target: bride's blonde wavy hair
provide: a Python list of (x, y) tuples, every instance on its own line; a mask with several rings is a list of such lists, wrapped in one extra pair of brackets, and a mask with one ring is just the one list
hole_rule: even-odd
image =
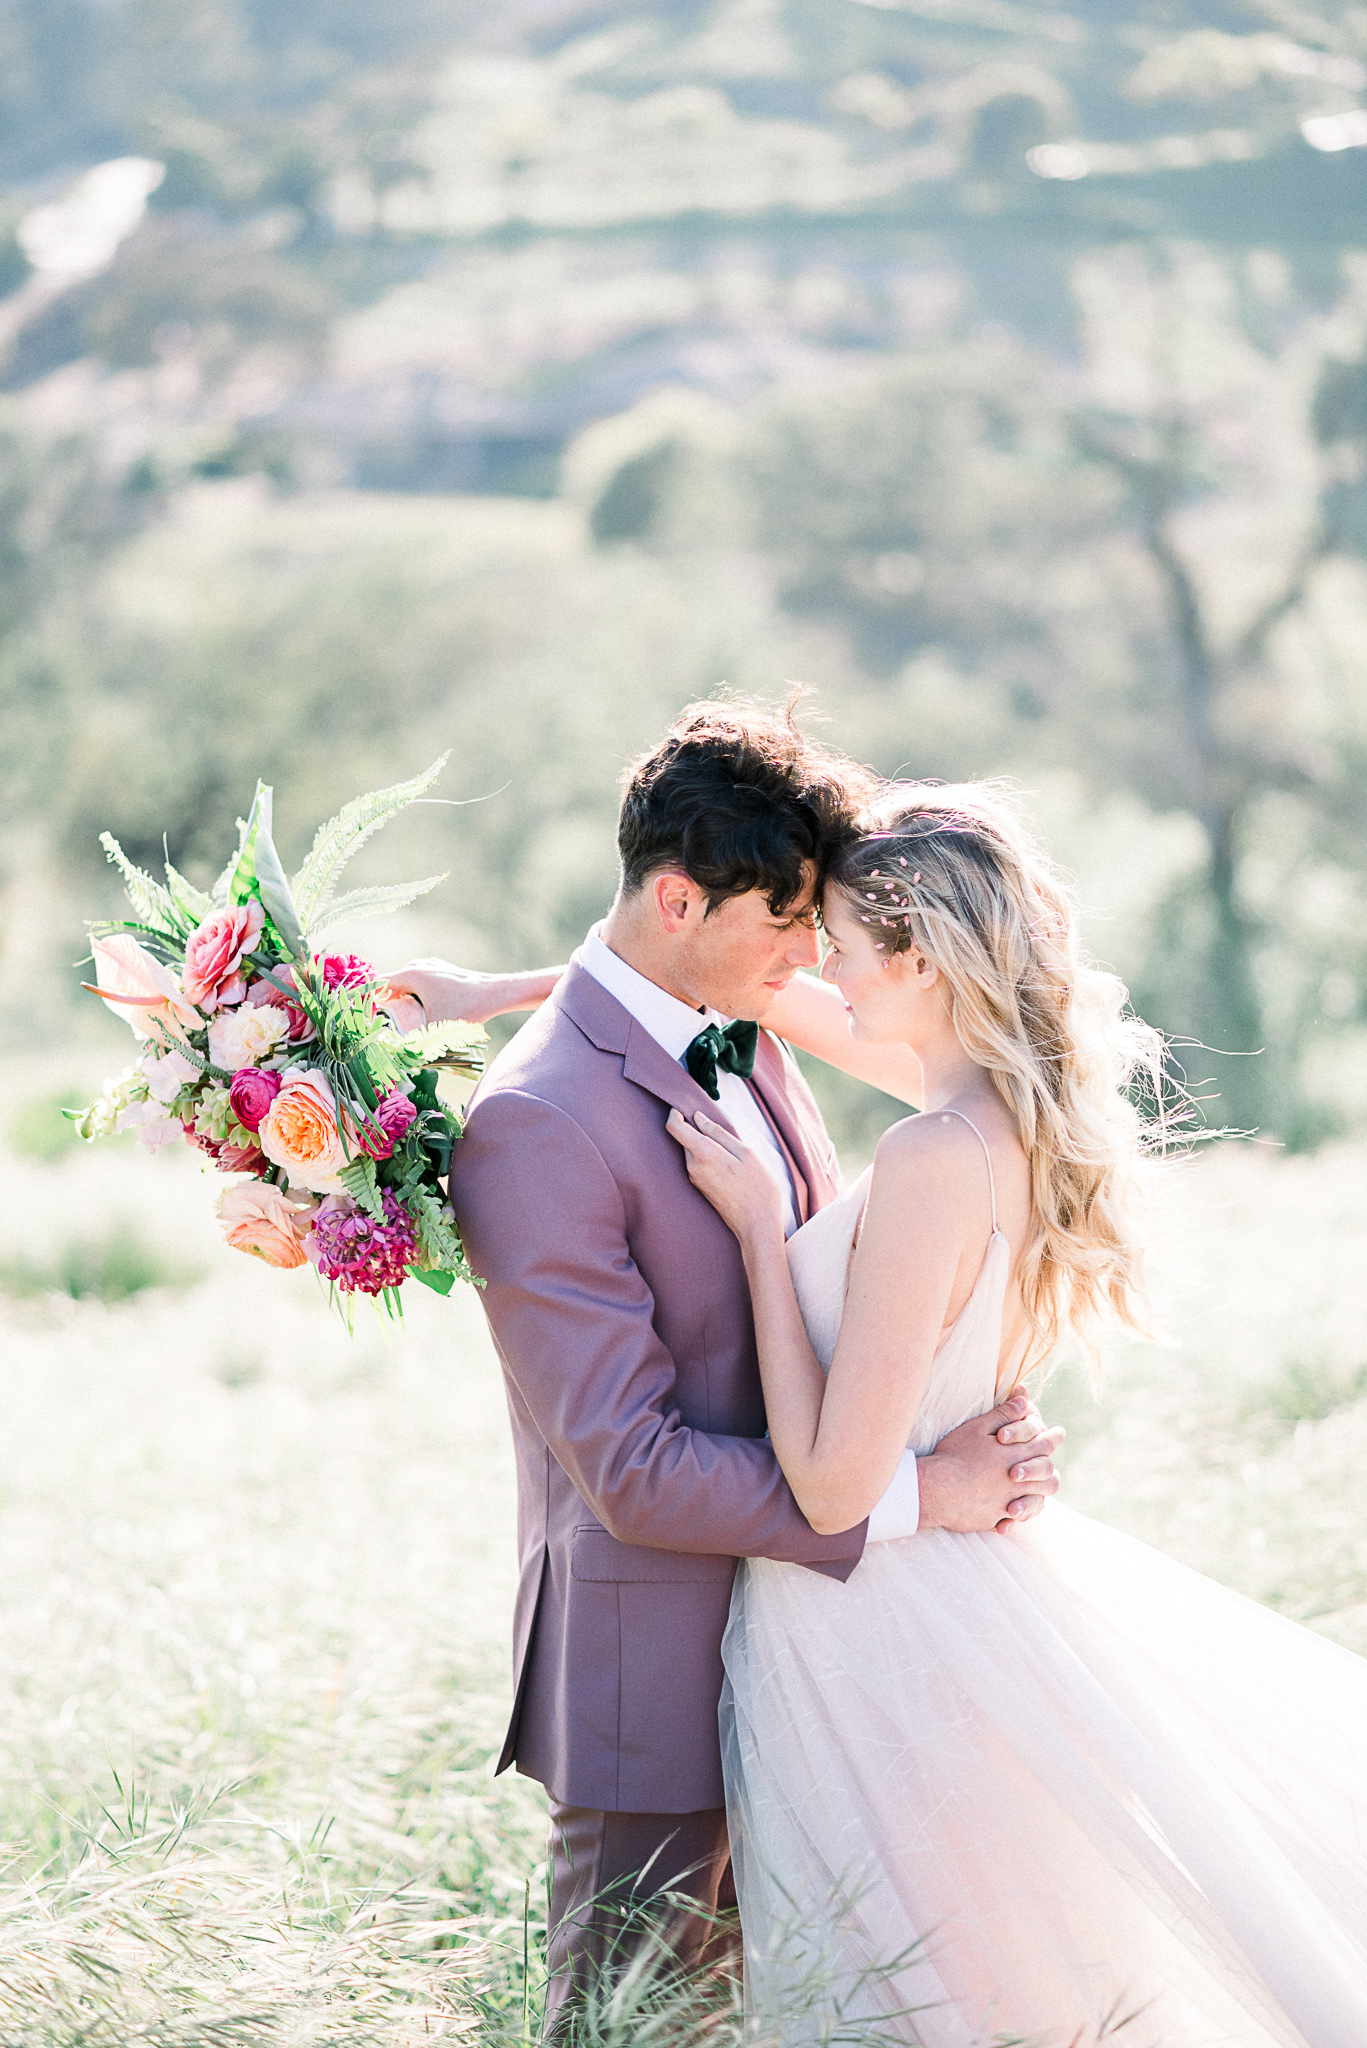
[(1014, 1119), (1030, 1166), (1034, 1231), (1018, 1262), (1019, 1287), (1034, 1335), (1026, 1367), (1038, 1365), (1068, 1327), (1081, 1338), (1095, 1365), (1100, 1327), (1110, 1321), (1145, 1331), (1141, 1163), (1156, 1135), (1130, 1099), (1134, 1083), (1161, 1109), (1167, 1094), (1162, 1036), (1126, 1010), (1127, 991), (1118, 978), (1082, 960), (1072, 893), (1031, 836), (1007, 787), (979, 781), (956, 786), (921, 783), (891, 785), (860, 817), (860, 835), (835, 854), (825, 882), (839, 890), (889, 957), (916, 949), (940, 970), (957, 1036), (969, 1057), (987, 1070)]

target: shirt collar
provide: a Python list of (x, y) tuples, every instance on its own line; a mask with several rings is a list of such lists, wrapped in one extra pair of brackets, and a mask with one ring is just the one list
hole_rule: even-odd
[(590, 930), (578, 952), (579, 965), (613, 996), (672, 1058), (680, 1061), (688, 1045), (708, 1023), (725, 1021), (710, 1009), (696, 1010), (667, 992), (628, 964), (603, 942), (600, 924)]

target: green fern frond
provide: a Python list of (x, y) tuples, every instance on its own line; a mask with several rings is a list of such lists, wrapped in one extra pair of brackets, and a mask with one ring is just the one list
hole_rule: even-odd
[(439, 1199), (423, 1187), (405, 1191), (406, 1204), (413, 1216), (424, 1257), (432, 1270), (448, 1272), (476, 1286), (483, 1286), (468, 1264), (462, 1243), (449, 1210)]
[(484, 1063), (484, 1050), (488, 1044), (488, 1035), (480, 1025), (454, 1021), (433, 1023), (403, 1037), (402, 1043), (405, 1053), (414, 1056), (425, 1065), (451, 1065), (473, 1074), (481, 1073)]
[(211, 897), (188, 881), (171, 863), (164, 835), (163, 848), (168, 891), (183, 915), (196, 925), (213, 913), (215, 906)]
[(304, 930), (309, 931), (317, 914), (330, 902), (341, 869), (367, 839), (399, 811), (409, 805), (439, 777), (450, 754), (444, 754), (421, 775), (379, 791), (370, 792), (352, 801), (319, 829), (307, 859), (293, 882), (293, 895)]
[(360, 1157), (352, 1161), (338, 1177), (347, 1194), (377, 1222), (385, 1221), (383, 1207), (378, 1188), (374, 1164), (370, 1157)]
[(166, 888), (131, 862), (113, 835), (105, 831), (99, 835), (109, 863), (118, 867), (123, 877), (125, 891), (139, 921), (152, 929), (173, 937), (180, 936), (193, 928), (193, 923), (188, 924)]
[(357, 920), (402, 909), (446, 879), (448, 874), (443, 873), (412, 882), (361, 888), (332, 899), (310, 919), (309, 938), (314, 939), (342, 919)]

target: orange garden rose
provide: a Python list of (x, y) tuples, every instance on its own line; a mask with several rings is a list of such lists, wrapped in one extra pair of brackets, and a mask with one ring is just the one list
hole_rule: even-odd
[(316, 1069), (297, 1066), (286, 1071), (281, 1089), (257, 1130), (257, 1141), (267, 1158), (287, 1173), (291, 1187), (303, 1187), (319, 1193), (339, 1191), (339, 1174), (360, 1149), (354, 1144), (348, 1154), (339, 1135), (336, 1100), (328, 1080)]
[(306, 1264), (304, 1243), (309, 1233), (316, 1203), (289, 1196), (268, 1182), (237, 1182), (225, 1189), (218, 1203), (218, 1216), (229, 1246), (255, 1255), (275, 1268), (288, 1269)]

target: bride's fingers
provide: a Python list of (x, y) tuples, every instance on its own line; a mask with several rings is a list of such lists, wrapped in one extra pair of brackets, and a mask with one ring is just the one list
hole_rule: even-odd
[(401, 1034), (406, 1034), (425, 1027), (427, 1020), (425, 1008), (420, 1000), (402, 991), (392, 988), (380, 997), (380, 1007), (384, 1010)]
[(1059, 1484), (1059, 1479), (1050, 1456), (1033, 1458), (1010, 1468), (1009, 1477), (1013, 1482), (1047, 1486), (1049, 1491), (1057, 1491)]
[(746, 1147), (726, 1130), (702, 1112), (697, 1112), (695, 1118), (696, 1125), (705, 1132), (709, 1139), (734, 1158), (742, 1160), (746, 1157)]
[(999, 1429), (996, 1433), (998, 1441), (1004, 1445), (1040, 1443), (1047, 1437), (1056, 1448), (1066, 1435), (1066, 1431), (1062, 1427), (1046, 1428), (1037, 1410), (1032, 1408), (1024, 1420)]
[(672, 1108), (667, 1119), (666, 1129), (681, 1145), (690, 1158), (702, 1155), (704, 1147), (709, 1141), (693, 1127), (677, 1108)]
[(719, 1146), (704, 1134), (695, 1130), (679, 1110), (673, 1109), (666, 1123), (667, 1132), (679, 1143), (685, 1154), (686, 1168), (691, 1178), (696, 1178), (699, 1173), (714, 1172), (729, 1162)]
[(708, 1129), (697, 1128), (675, 1107), (667, 1118), (666, 1129), (682, 1146), (690, 1159), (719, 1166), (728, 1161), (743, 1161), (747, 1156), (745, 1147), (731, 1138), (729, 1133), (699, 1113), (696, 1121), (698, 1126), (707, 1125)]

